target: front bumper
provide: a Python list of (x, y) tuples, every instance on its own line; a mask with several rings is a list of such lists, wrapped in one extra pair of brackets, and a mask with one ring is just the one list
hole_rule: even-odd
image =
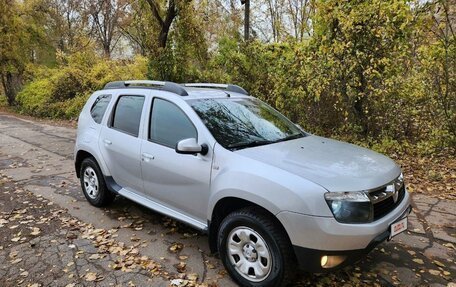
[[(379, 244), (389, 238), (390, 233), (389, 228), (392, 223), (408, 215), (411, 210), (409, 193), (406, 193), (402, 201), (397, 207), (384, 217), (374, 222), (363, 224), (345, 224), (337, 222), (333, 217), (318, 217), (289, 212), (281, 212), (277, 216), (285, 228), (293, 245), (297, 259), (300, 264), (301, 269), (311, 272), (324, 272), (345, 266), (358, 260), (363, 257)], [(321, 265), (322, 256), (336, 256), (343, 258), (342, 262), (333, 268), (322, 268)]]
[[(318, 273), (327, 272), (336, 269), (338, 269), (351, 264), (363, 258), (378, 245), (386, 240), (388, 240), (390, 236), (390, 230), (388, 229), (377, 236), (368, 244), (366, 248), (361, 249), (341, 251), (327, 250), (318, 250), (297, 246), (293, 246), (297, 260), (301, 269), (309, 272)], [(340, 258), (342, 262), (336, 266), (328, 268), (323, 268), (321, 265), (321, 260), (323, 256), (334, 257)], [(410, 205), (405, 212), (399, 219), (406, 217), (412, 210)]]

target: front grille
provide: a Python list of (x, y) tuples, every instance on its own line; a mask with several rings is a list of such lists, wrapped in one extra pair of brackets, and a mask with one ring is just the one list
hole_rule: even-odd
[(374, 217), (373, 215), (374, 221), (380, 219), (391, 211), (398, 206), (403, 199), (405, 195), (405, 185), (402, 185), (398, 192), (398, 198), (396, 202), (394, 202), (393, 197), (394, 196), (390, 196), (384, 200), (374, 203), (373, 205)]

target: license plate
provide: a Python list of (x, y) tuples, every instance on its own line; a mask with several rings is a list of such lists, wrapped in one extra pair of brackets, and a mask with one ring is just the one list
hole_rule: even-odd
[(389, 239), (390, 239), (402, 232), (406, 231), (407, 229), (407, 217), (406, 217), (390, 225), (390, 235)]

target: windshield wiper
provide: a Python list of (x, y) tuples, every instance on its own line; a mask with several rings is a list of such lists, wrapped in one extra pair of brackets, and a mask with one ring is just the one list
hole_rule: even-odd
[(231, 144), (227, 146), (228, 148), (233, 149), (240, 149), (245, 148), (259, 146), (273, 143), (276, 141), (264, 140), (255, 140), (253, 141), (247, 142), (243, 142)]
[(298, 133), (298, 134), (291, 135), (277, 140), (256, 140), (248, 142), (243, 142), (231, 144), (227, 146), (228, 148), (233, 149), (239, 149), (252, 147), (264, 145), (281, 142), (295, 139), (300, 138), (306, 136), (302, 133)]
[(298, 134), (291, 135), (284, 138), (273, 141), (274, 143), (286, 141), (300, 138), (306, 136), (302, 133), (298, 133)]

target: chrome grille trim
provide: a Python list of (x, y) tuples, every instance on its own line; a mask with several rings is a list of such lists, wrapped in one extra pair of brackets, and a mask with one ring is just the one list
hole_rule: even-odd
[(392, 181), (380, 187), (369, 190), (366, 190), (365, 192), (369, 198), (372, 203), (375, 204), (382, 201), (387, 199), (392, 196), (396, 196), (396, 200), (393, 201), (397, 200), (398, 193), (404, 185), (403, 181), (400, 176), (398, 177)]
[(375, 221), (390, 213), (393, 210), (401, 203), (405, 196), (405, 185), (402, 185), (399, 191), (398, 191), (396, 200), (394, 200), (392, 196), (389, 197), (384, 200), (379, 202), (375, 204), (373, 204), (373, 220)]
[(372, 216), (374, 222), (375, 221), (386, 215), (391, 211), (398, 206), (403, 199), (405, 195), (405, 187), (402, 176), (401, 174), (399, 177), (385, 185), (378, 188), (373, 189), (365, 191), (366, 194), (370, 200), (373, 208), (373, 212)]
[(371, 202), (374, 204), (382, 201), (385, 200), (393, 195), (391, 192), (387, 192), (386, 190), (386, 186), (382, 188), (380, 188), (380, 189), (368, 192), (367, 194)]

